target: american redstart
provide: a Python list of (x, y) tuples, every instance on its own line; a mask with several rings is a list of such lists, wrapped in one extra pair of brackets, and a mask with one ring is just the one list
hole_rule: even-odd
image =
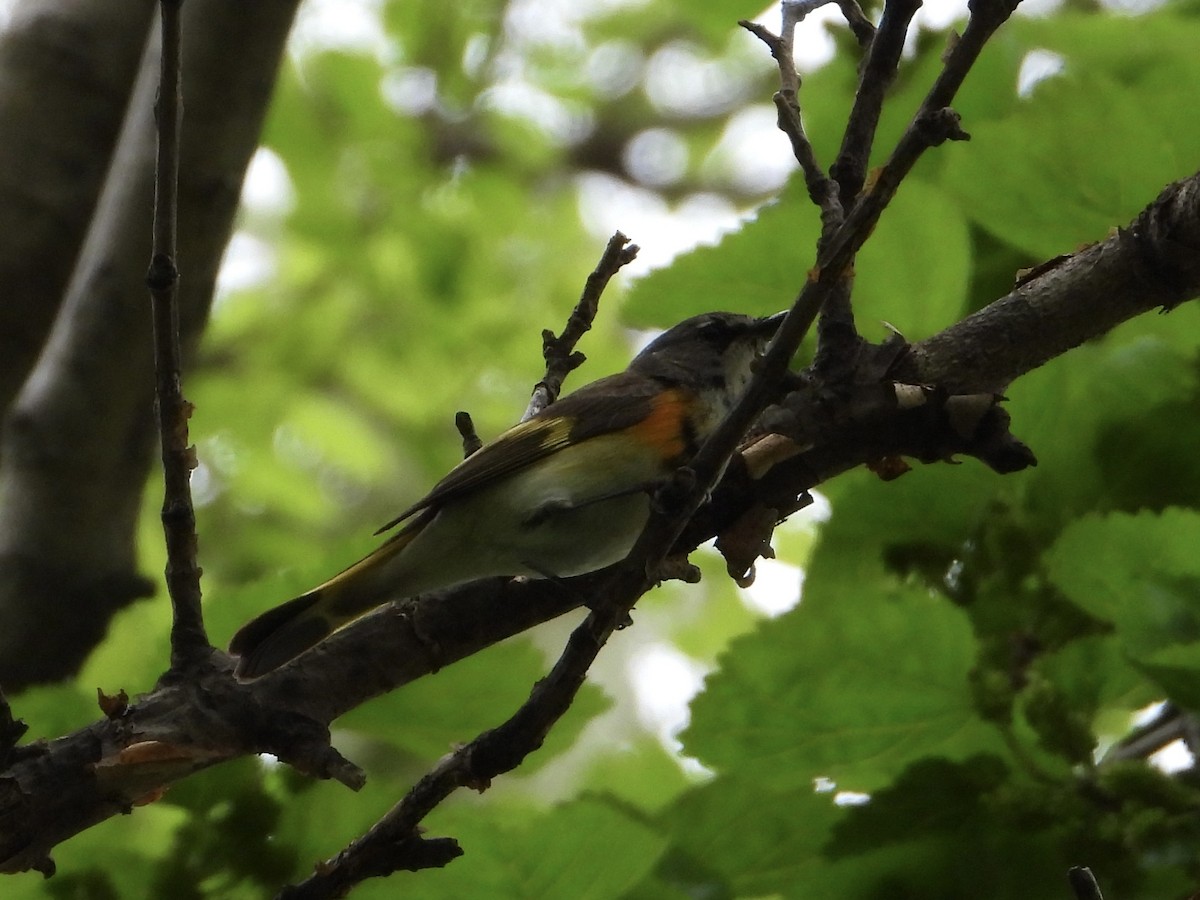
[(600, 569), (625, 558), (648, 520), (651, 492), (694, 454), (731, 408), (750, 379), (754, 361), (778, 328), (783, 314), (760, 319), (732, 313), (707, 313), (685, 320), (650, 342), (623, 372), (590, 383), (510, 429), (456, 466), (423, 498), (376, 532), (410, 521), (372, 553), (318, 587), (253, 619), (234, 635), (229, 650), (240, 657), (237, 673), (254, 678), (287, 662), (350, 621), (387, 602), (491, 576), (568, 577)]

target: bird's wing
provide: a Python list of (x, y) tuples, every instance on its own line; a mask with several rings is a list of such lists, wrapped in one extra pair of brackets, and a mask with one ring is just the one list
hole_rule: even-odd
[(388, 530), (421, 510), (440, 505), (468, 492), (484, 487), (566, 447), (597, 436), (629, 428), (654, 419), (653, 412), (672, 403), (678, 392), (664, 390), (657, 382), (627, 373), (620, 373), (592, 383), (556, 402), (531, 419), (513, 427), (456, 466), (422, 499), (378, 530), (377, 534)]

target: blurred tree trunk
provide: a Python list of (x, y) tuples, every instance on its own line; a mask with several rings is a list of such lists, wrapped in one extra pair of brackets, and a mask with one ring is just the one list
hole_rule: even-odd
[[(149, 259), (155, 141), (153, 107), (158, 75), (158, 38), (150, 0), (119, 4), (26, 2), (14, 19), (14, 31), (0, 39), (0, 127), (15, 138), (0, 153), (9, 153), (0, 190), (15, 195), (30, 212), (16, 213), (11, 202), (0, 216), (5, 238), (0, 264), (20, 298), (4, 312), (27, 323), (18, 329), (0, 328), (14, 348), (0, 363), (0, 384), (9, 385), (0, 455), (0, 683), (9, 689), (72, 675), (103, 636), (114, 613), (156, 587), (136, 571), (135, 531), (155, 442), (150, 307), (144, 279)], [(206, 321), (218, 267), (232, 228), (245, 170), (254, 152), (298, 0), (189, 0), (184, 6), (184, 110), (179, 239), (181, 330), (185, 346), (194, 347)]]

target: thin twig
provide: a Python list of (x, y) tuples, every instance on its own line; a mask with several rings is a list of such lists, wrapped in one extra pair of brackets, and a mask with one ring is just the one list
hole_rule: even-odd
[(805, 131), (798, 102), (800, 79), (794, 63), (794, 29), (809, 11), (834, 0), (822, 0), (813, 4), (783, 3), (783, 21), (780, 34), (776, 35), (768, 29), (749, 20), (739, 20), (739, 25), (763, 41), (777, 62), (780, 78), (780, 89), (773, 97), (777, 112), (778, 127), (788, 137), (793, 153), (804, 175), (810, 198), (820, 211), (824, 227), (831, 229), (841, 222), (842, 214), (835, 186), (821, 167)]
[(861, 70), (859, 84), (838, 155), (830, 173), (839, 186), (840, 200), (844, 208), (849, 208), (855, 201), (863, 186), (886, 91), (894, 79), (912, 17), (920, 6), (920, 0), (887, 0), (879, 26)]
[(1068, 880), (1077, 900), (1104, 900), (1096, 879), (1090, 869), (1086, 867), (1072, 867), (1068, 872)]
[(585, 356), (574, 349), (581, 337), (590, 329), (598, 310), (600, 297), (611, 278), (624, 266), (634, 260), (639, 250), (638, 245), (629, 243), (630, 239), (619, 231), (610, 238), (596, 267), (587, 279), (579, 300), (570, 315), (561, 335), (556, 336), (548, 329), (543, 331), (543, 356), (546, 362), (545, 377), (536, 385), (521, 421), (528, 420), (555, 401), (568, 374), (584, 362)]
[[(895, 75), (911, 20), (920, 5), (920, 0), (887, 0), (878, 33), (873, 36), (861, 72), (854, 104), (848, 117), (839, 154), (830, 170), (831, 177), (838, 184), (840, 208), (849, 209), (856, 203), (865, 183), (867, 168), (886, 92)], [(861, 340), (856, 329), (852, 300), (852, 280), (847, 278), (840, 289), (832, 294), (823, 306), (818, 327), (818, 339), (814, 367), (828, 376), (835, 377), (844, 366), (852, 364)]]
[[(788, 138), (805, 179), (810, 199), (819, 207), (822, 224), (819, 248), (828, 242), (844, 220), (844, 211), (835, 182), (827, 176), (815, 157), (815, 152), (804, 130), (798, 99), (800, 80), (796, 70), (793, 55), (795, 29), (807, 14), (835, 0), (785, 0), (782, 6), (782, 25), (778, 36), (756, 23), (742, 20), (739, 24), (754, 34), (767, 45), (779, 68), (780, 90), (774, 94), (778, 127)], [(853, 345), (858, 341), (850, 302), (851, 284), (848, 276), (838, 289), (830, 292), (823, 306), (817, 361), (822, 369), (828, 369), (828, 359), (846, 360), (853, 357)]]
[(462, 439), (464, 459), (472, 455), (482, 448), (483, 443), (476, 430), (472, 417), (465, 411), (458, 411), (455, 417), (455, 425)]
[(196, 559), (195, 515), (189, 485), (190, 471), (195, 465), (195, 450), (189, 443), (187, 420), (193, 410), (182, 394), (177, 290), (179, 275), (176, 263), (177, 188), (179, 167), (179, 132), (182, 109), (180, 90), (181, 48), (180, 8), (183, 0), (161, 0), (162, 48), (159, 93), (156, 106), (158, 136), (152, 257), (146, 280), (152, 296), (157, 402), (165, 488), (162, 517), (167, 549), (166, 580), (172, 604), (171, 659), (173, 669), (183, 668), (206, 654), (210, 647), (205, 631), (201, 609), (200, 572)]

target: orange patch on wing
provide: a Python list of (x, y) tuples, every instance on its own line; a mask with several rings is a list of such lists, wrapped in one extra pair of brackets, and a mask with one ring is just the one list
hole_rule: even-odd
[(652, 401), (650, 414), (640, 422), (628, 429), (628, 434), (649, 446), (656, 448), (664, 459), (673, 459), (682, 455), (687, 449), (683, 424), (690, 407), (690, 394), (678, 389), (663, 391)]

